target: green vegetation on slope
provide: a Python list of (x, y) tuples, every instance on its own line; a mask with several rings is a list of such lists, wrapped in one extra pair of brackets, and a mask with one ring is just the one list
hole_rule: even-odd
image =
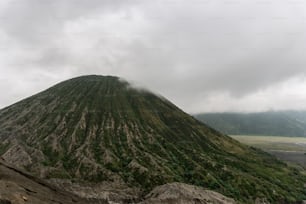
[[(112, 181), (122, 181), (133, 186), (139, 186), (147, 192), (157, 185), (177, 181), (206, 187), (243, 202), (251, 202), (258, 198), (266, 198), (272, 202), (283, 202), (288, 203), (303, 200), (306, 195), (304, 185), (306, 178), (297, 170), (288, 166), (269, 155), (257, 149), (247, 147), (203, 124), (179, 109), (167, 100), (146, 91), (134, 89), (117, 77), (87, 76), (69, 80), (59, 84), (45, 91), (4, 109), (0, 111), (0, 138), (5, 142), (10, 142), (10, 147), (1, 153), (5, 159), (24, 166), (39, 175), (43, 171), (46, 177), (71, 178), (96, 182), (105, 180)], [(17, 158), (30, 158), (21, 160)]]
[(249, 113), (206, 113), (195, 115), (197, 119), (225, 134), (236, 135), (259, 135), (282, 136), (306, 136), (306, 111), (269, 111), (271, 112)]

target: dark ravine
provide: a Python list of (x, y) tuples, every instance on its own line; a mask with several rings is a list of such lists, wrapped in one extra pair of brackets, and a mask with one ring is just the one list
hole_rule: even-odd
[(305, 176), (296, 169), (290, 167), (268, 154), (256, 149), (245, 146), (227, 136), (220, 133), (198, 121), (178, 108), (167, 100), (147, 91), (133, 88), (126, 82), (116, 77), (108, 76), (85, 76), (72, 79), (56, 85), (45, 91), (14, 104), (0, 111), (0, 154), (5, 160), (42, 178), (54, 180), (56, 178), (63, 181), (68, 180), (74, 183), (89, 183), (98, 184), (102, 182), (109, 182), (124, 188), (130, 188), (130, 192), (139, 192), (140, 196), (144, 196), (155, 187), (172, 182), (180, 182), (209, 188), (241, 202), (253, 202), (257, 199), (264, 199), (274, 203), (291, 203), (303, 200), (306, 195), (304, 185), (306, 181)]

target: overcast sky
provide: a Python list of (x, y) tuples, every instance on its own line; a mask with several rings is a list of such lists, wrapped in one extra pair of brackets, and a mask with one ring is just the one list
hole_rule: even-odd
[(0, 109), (47, 88), (52, 85), (75, 76), (92, 74), (105, 75), (117, 75), (164, 96), (187, 112), (258, 111), (292, 109), (306, 109), (306, 2), (301, 0), (99, 0), (0, 0)]

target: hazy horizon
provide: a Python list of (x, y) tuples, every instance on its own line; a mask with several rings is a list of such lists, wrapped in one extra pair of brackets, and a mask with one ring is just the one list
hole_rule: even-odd
[(0, 2), (0, 94), (0, 109), (45, 89), (59, 82), (76, 76), (93, 74), (119, 76), (133, 83), (162, 95), (187, 112), (191, 113), (210, 112), (257, 112), (271, 110), (306, 110), (306, 59), (303, 55), (306, 48), (306, 2), (293, 0), (279, 1), (275, 0), (265, 1), (229, 1), (192, 0), (187, 2), (182, 0), (145, 1), (137, 0), (116, 1), (102, 0), (83, 1), (77, 0), (30, 0), (26, 1), (4, 0)]

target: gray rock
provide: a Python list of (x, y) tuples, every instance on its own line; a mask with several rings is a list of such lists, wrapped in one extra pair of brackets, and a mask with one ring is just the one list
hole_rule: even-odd
[(226, 197), (219, 193), (212, 191), (203, 189), (203, 188), (191, 185), (180, 183), (169, 183), (171, 184), (166, 184), (155, 188), (150, 192), (140, 204), (162, 204), (160, 203), (167, 204), (210, 204), (208, 203), (215, 204), (234, 204), (236, 203), (233, 199)]

